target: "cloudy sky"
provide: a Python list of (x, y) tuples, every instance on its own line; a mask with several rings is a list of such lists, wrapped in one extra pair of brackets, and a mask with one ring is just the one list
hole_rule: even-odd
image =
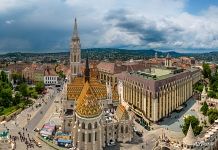
[(218, 0), (130, 0), (0, 0), (0, 53), (19, 51), (28, 52), (47, 52), (68, 51), (73, 28), (74, 18), (77, 16), (79, 32), (81, 38), (82, 48), (106, 47), (117, 48), (140, 49), (147, 49), (152, 48), (160, 50), (174, 50), (182, 52), (192, 51), (193, 52), (218, 50)]

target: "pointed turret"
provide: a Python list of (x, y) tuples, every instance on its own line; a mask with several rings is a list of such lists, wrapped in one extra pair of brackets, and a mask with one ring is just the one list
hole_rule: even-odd
[(70, 54), (70, 58), (71, 74), (72, 74), (71, 76), (72, 81), (76, 76), (81, 75), (81, 53), (80, 48), (81, 48), (79, 35), (78, 34), (77, 21), (75, 17), (75, 20), (73, 34), (71, 41), (71, 45), (70, 49), (71, 47)]
[(204, 85), (203, 89), (202, 94), (206, 94), (206, 89)]
[(157, 59), (158, 58), (157, 53), (156, 51), (155, 53), (155, 59)]
[(79, 39), (77, 25), (77, 21), (75, 17), (74, 29), (73, 34), (73, 39)]
[(206, 101), (207, 99), (207, 94), (205, 86), (204, 85), (203, 90), (201, 94), (201, 99), (202, 101)]
[(189, 128), (187, 134), (185, 138), (183, 138), (183, 144), (188, 145), (194, 145), (194, 144), (196, 141), (196, 139), (194, 135), (191, 123), (190, 122)]
[(85, 82), (87, 82), (88, 81), (89, 83), (90, 79), (90, 71), (88, 59), (88, 55), (87, 53), (86, 63), (85, 74), (84, 72), (85, 76)]

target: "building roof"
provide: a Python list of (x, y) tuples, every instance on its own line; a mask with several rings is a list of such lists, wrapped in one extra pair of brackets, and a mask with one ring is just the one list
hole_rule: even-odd
[(83, 117), (87, 118), (91, 118), (99, 116), (102, 112), (102, 110), (97, 97), (95, 96), (99, 93), (96, 93), (96, 90), (92, 87), (90, 85), (88, 81), (87, 80), (83, 87), (82, 91), (77, 101), (76, 110), (77, 114)]
[(139, 85), (144, 87), (153, 92), (157, 92), (161, 90), (159, 89), (165, 86), (169, 86), (169, 84), (171, 84), (176, 81), (183, 78), (189, 78), (194, 74), (201, 71), (200, 70), (195, 68), (193, 68), (177, 73), (172, 73), (158, 77), (156, 75), (156, 78), (149, 77), (139, 74), (132, 72), (134, 73), (123, 72), (119, 74), (116, 75), (118, 79), (125, 80), (123, 81), (128, 81), (130, 82), (139, 84)]
[(118, 92), (115, 88), (115, 86), (112, 90), (112, 99), (115, 100), (119, 100), (119, 96)]
[(115, 115), (118, 120), (120, 121), (121, 120), (129, 120), (129, 116), (127, 110), (125, 108), (122, 104), (119, 104), (116, 110), (116, 111)]
[(112, 74), (120, 73), (123, 69), (119, 66), (116, 65), (116, 63), (104, 62), (100, 62), (97, 66), (98, 69), (105, 72)]
[[(79, 97), (82, 91), (85, 84), (84, 82), (84, 78), (82, 77), (76, 77), (71, 83), (67, 85), (67, 96), (68, 100), (78, 100)], [(91, 86), (93, 90), (94, 90), (96, 95), (95, 96), (98, 100), (103, 99), (107, 97), (107, 95), (106, 86), (97, 81), (96, 79), (91, 77), (90, 79), (89, 86)]]
[(54, 69), (49, 67), (48, 65), (44, 71), (44, 76), (58, 76)]
[(196, 138), (195, 138), (191, 124), (190, 122), (189, 128), (187, 134), (185, 138), (183, 138), (183, 143), (187, 145), (192, 145), (196, 142)]
[(135, 71), (144, 70), (146, 67), (144, 62), (140, 61), (129, 61), (127, 62), (122, 63), (118, 62), (114, 63), (108, 62), (100, 62), (97, 66), (98, 70), (101, 71), (106, 72), (111, 74), (115, 74), (120, 73), (123, 71), (128, 71), (126, 72)]

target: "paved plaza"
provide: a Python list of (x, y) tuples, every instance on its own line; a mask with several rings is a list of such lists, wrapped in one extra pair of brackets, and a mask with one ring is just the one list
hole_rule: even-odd
[(179, 113), (175, 112), (170, 115), (170, 117), (166, 118), (160, 123), (160, 127), (163, 128), (165, 128), (172, 131), (178, 132), (182, 132), (181, 126), (184, 124), (184, 117), (186, 116), (193, 115), (197, 117), (198, 117), (198, 115), (196, 111), (194, 109), (194, 105), (196, 104), (196, 100), (192, 99), (191, 98), (188, 102), (187, 100), (187, 107), (183, 108), (183, 110)]

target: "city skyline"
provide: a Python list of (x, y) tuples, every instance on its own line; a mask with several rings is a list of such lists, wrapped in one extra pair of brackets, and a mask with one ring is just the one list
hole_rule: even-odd
[(72, 34), (74, 17), (77, 17), (79, 28), (79, 33), (81, 36), (82, 48), (114, 48), (137, 49), (145, 49), (172, 50), (182, 52), (195, 52), (200, 49), (205, 52), (212, 51), (216, 51), (218, 47), (218, 31), (216, 27), (218, 14), (218, 2), (212, 1), (169, 0), (165, 1), (160, 0), (146, 1), (140, 0), (134, 3), (129, 1), (119, 1), (112, 0), (107, 2), (101, 3), (97, 0), (93, 0), (90, 2), (86, 2), (65, 0), (45, 1), (39, 0), (23, 1), (18, 3), (17, 0), (4, 1), (4, 0), (0, 2), (0, 16), (1, 20), (0, 27), (0, 53), (20, 51), (21, 52), (50, 52), (69, 51), (69, 42)]

